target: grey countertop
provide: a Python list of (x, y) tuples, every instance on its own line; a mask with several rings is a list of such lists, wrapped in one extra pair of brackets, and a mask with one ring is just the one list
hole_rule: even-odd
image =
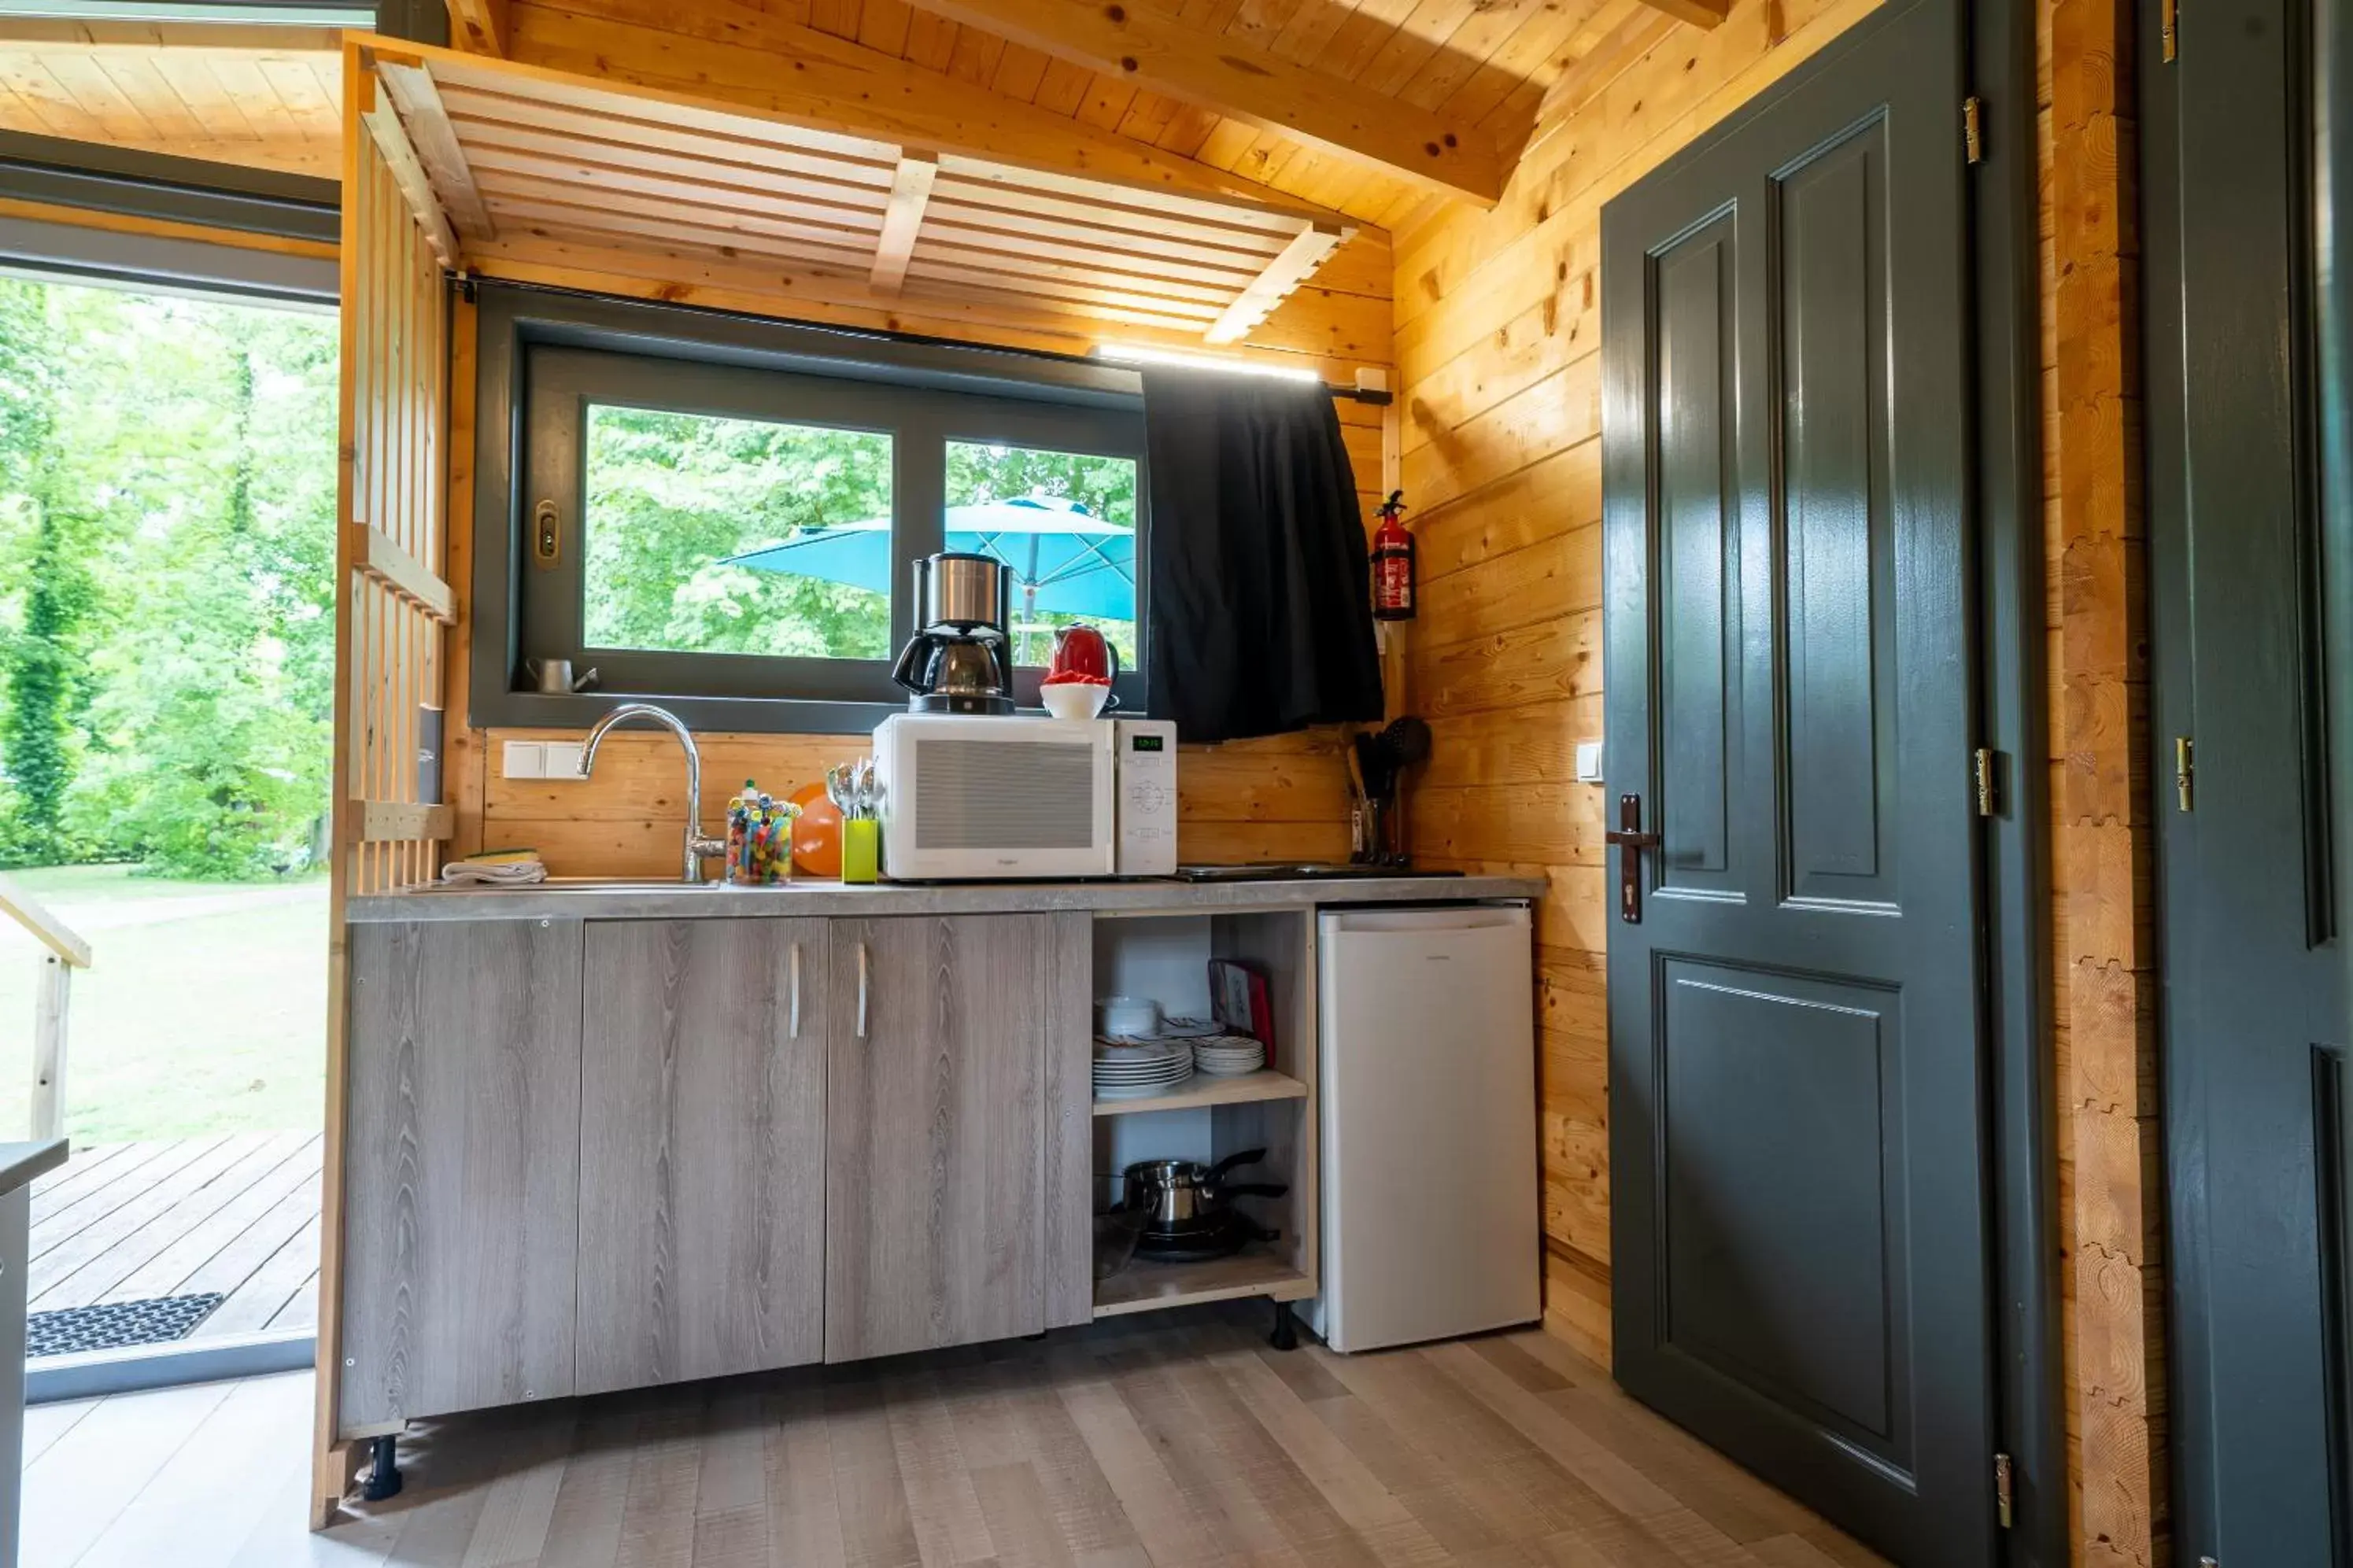
[(0, 1196), (5, 1196), (27, 1184), (37, 1177), (64, 1163), (69, 1152), (68, 1141), (62, 1138), (22, 1142), (0, 1142)]
[(791, 916), (875, 917), (1082, 910), (1112, 913), (1208, 913), (1220, 910), (1371, 903), (1417, 903), (1537, 898), (1546, 889), (1541, 879), (1506, 877), (1355, 876), (1199, 883), (1158, 879), (848, 885), (814, 879), (761, 889), (652, 881), (557, 881), (522, 888), (422, 889), (350, 899), (344, 917), (353, 923), (515, 919), (662, 919)]

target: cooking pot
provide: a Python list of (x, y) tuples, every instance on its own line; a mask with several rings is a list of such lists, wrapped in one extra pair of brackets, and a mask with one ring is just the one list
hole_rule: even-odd
[(1123, 1207), (1147, 1215), (1150, 1230), (1162, 1234), (1219, 1225), (1229, 1211), (1229, 1200), (1237, 1196), (1281, 1197), (1289, 1191), (1286, 1184), (1256, 1183), (1228, 1184), (1224, 1178), (1232, 1169), (1265, 1160), (1267, 1150), (1252, 1149), (1231, 1154), (1209, 1165), (1181, 1159), (1145, 1161), (1127, 1165), (1124, 1172), (1125, 1193)]

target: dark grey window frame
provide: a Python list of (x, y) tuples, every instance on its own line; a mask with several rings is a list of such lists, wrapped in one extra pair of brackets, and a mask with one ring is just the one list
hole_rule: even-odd
[[(976, 440), (1134, 458), (1139, 464), (1137, 560), (1142, 566), (1148, 526), (1139, 377), (1130, 369), (964, 345), (751, 319), (710, 311), (502, 285), (479, 288), (472, 648), (469, 721), (474, 727), (584, 727), (624, 700), (658, 700), (698, 729), (768, 732), (861, 733), (905, 705), (881, 661), (612, 651), (581, 647), (578, 602), (580, 425), (586, 402), (892, 431), (894, 435), (892, 651), (913, 629), (905, 585), (910, 560), (939, 548), (945, 441)], [(543, 500), (554, 500), (564, 540), (558, 568), (535, 590), (525, 557), (530, 516)], [(565, 657), (607, 677), (596, 690), (563, 696), (533, 690), (525, 659)], [(1123, 710), (1143, 711), (1146, 696), (1141, 669), (1120, 679)], [(1016, 671), (1016, 700), (1034, 707), (1039, 671)], [(1138, 574), (1138, 638), (1148, 637), (1149, 584)], [(569, 595), (569, 609), (549, 610), (551, 593)]]

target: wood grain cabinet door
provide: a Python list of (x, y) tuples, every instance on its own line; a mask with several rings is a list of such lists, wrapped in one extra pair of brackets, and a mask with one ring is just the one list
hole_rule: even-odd
[(350, 929), (349, 1096), (346, 1116), (341, 1425), (347, 1435), (428, 1415), (573, 1393), (574, 1269), (577, 1228), (582, 924), (578, 921), (487, 921), (356, 925)]
[(813, 1363), (823, 1355), (828, 921), (701, 919), (593, 923), (586, 938), (581, 1126), (580, 1267), (576, 1312), (578, 1389), (583, 1394)]
[(1088, 972), (1084, 916), (993, 915), (834, 921), (828, 1123), (826, 1360), (844, 1361), (1034, 1333), (1048, 1326), (1049, 1189), (1048, 1100), (1062, 1095), (1047, 1081), (1050, 1044), (1086, 1028)]

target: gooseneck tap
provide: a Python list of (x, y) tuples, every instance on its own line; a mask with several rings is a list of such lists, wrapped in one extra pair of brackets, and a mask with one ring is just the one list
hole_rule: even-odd
[(669, 730), (680, 742), (687, 761), (686, 815), (681, 880), (692, 885), (702, 882), (702, 859), (725, 856), (725, 841), (702, 833), (700, 806), (701, 763), (699, 749), (688, 727), (674, 714), (659, 706), (640, 702), (628, 702), (617, 707), (598, 720), (586, 736), (577, 774), (584, 779), (590, 777), (601, 742), (608, 731), (631, 720), (642, 720)]

